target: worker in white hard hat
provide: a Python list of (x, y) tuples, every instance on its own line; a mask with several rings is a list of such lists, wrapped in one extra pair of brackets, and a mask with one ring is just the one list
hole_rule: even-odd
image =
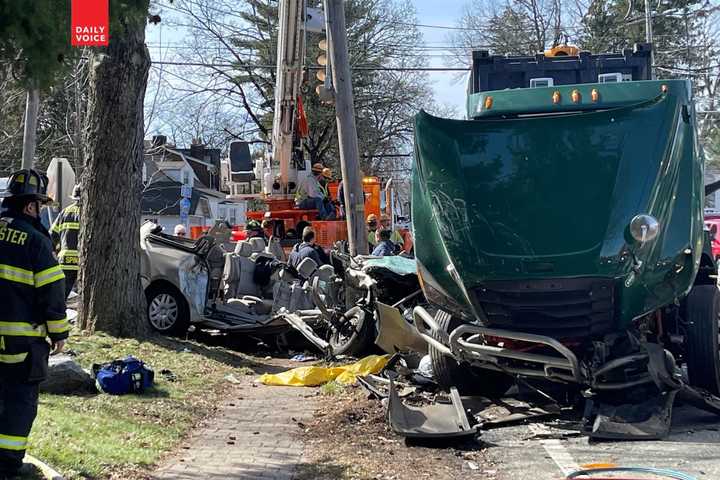
[(179, 224), (174, 227), (174, 235), (178, 237), (185, 238), (186, 236), (186, 229), (184, 225), (180, 224)]

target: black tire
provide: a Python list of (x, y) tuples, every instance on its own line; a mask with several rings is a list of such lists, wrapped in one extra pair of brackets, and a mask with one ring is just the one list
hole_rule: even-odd
[(720, 293), (716, 285), (699, 285), (693, 287), (686, 300), (686, 316), (687, 326), (686, 357), (689, 382), (692, 386), (704, 389), (716, 395), (720, 394), (720, 360), (718, 315), (720, 315)]
[(333, 355), (340, 355), (361, 356), (369, 351), (374, 341), (374, 333), (375, 329), (371, 314), (360, 307), (353, 307), (344, 314), (352, 319), (352, 331), (340, 332), (332, 327), (329, 342)]
[[(513, 378), (501, 372), (471, 366), (467, 363), (459, 363), (452, 358), (443, 354), (431, 345), (429, 351), (433, 372), (435, 380), (442, 389), (449, 390), (452, 386), (456, 387), (461, 394), (468, 395), (479, 395), (491, 398), (498, 398), (505, 394), (514, 383)], [(447, 345), (450, 332), (461, 323), (446, 312), (439, 309), (435, 316), (435, 320), (442, 331), (433, 333), (433, 338)]]
[(150, 288), (146, 291), (147, 301), (147, 315), (148, 321), (152, 329), (161, 333), (169, 335), (181, 336), (186, 334), (190, 324), (189, 306), (181, 293), (173, 287), (168, 285), (158, 285)]

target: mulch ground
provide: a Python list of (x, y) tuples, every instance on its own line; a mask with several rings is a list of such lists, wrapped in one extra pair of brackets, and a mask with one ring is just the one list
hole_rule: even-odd
[(490, 480), (496, 478), (496, 469), (485, 456), (482, 442), (475, 440), (452, 442), (446, 440), (420, 444), (416, 442), (411, 443), (392, 432), (386, 422), (384, 407), (380, 401), (368, 399), (364, 391), (358, 387), (350, 387), (330, 395), (319, 395), (317, 409), (312, 421), (299, 425), (302, 439), (305, 445), (304, 461), (301, 466), (299, 480), (317, 479), (322, 480), (416, 480), (425, 478), (457, 480), (475, 477)]

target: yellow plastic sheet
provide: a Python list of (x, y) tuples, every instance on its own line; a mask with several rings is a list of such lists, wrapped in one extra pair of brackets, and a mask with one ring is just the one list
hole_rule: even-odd
[(355, 384), (357, 376), (361, 376), (377, 373), (383, 369), (389, 360), (389, 355), (377, 356), (379, 355), (370, 355), (352, 364), (330, 368), (317, 366), (306, 366), (293, 369), (277, 374), (264, 374), (259, 378), (260, 382), (266, 385), (285, 386), (318, 386), (334, 380), (343, 384)]

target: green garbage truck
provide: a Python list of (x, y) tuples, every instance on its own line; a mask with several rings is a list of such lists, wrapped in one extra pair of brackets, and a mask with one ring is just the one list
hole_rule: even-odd
[(555, 56), (507, 57), (474, 51), (464, 120), (438, 118), (422, 112), (416, 116), (412, 208), (419, 279), (431, 307), (416, 307), (413, 322), (429, 346), (435, 376), (441, 385), (488, 395), (503, 394), (516, 378), (538, 378), (590, 388), (593, 392), (615, 392), (647, 387), (663, 392), (696, 387), (713, 394), (720, 394), (720, 364), (718, 318), (720, 307), (715, 267), (703, 221), (703, 156), (698, 137), (691, 82), (684, 79), (652, 80), (649, 44), (640, 44), (617, 55), (559, 50)]

